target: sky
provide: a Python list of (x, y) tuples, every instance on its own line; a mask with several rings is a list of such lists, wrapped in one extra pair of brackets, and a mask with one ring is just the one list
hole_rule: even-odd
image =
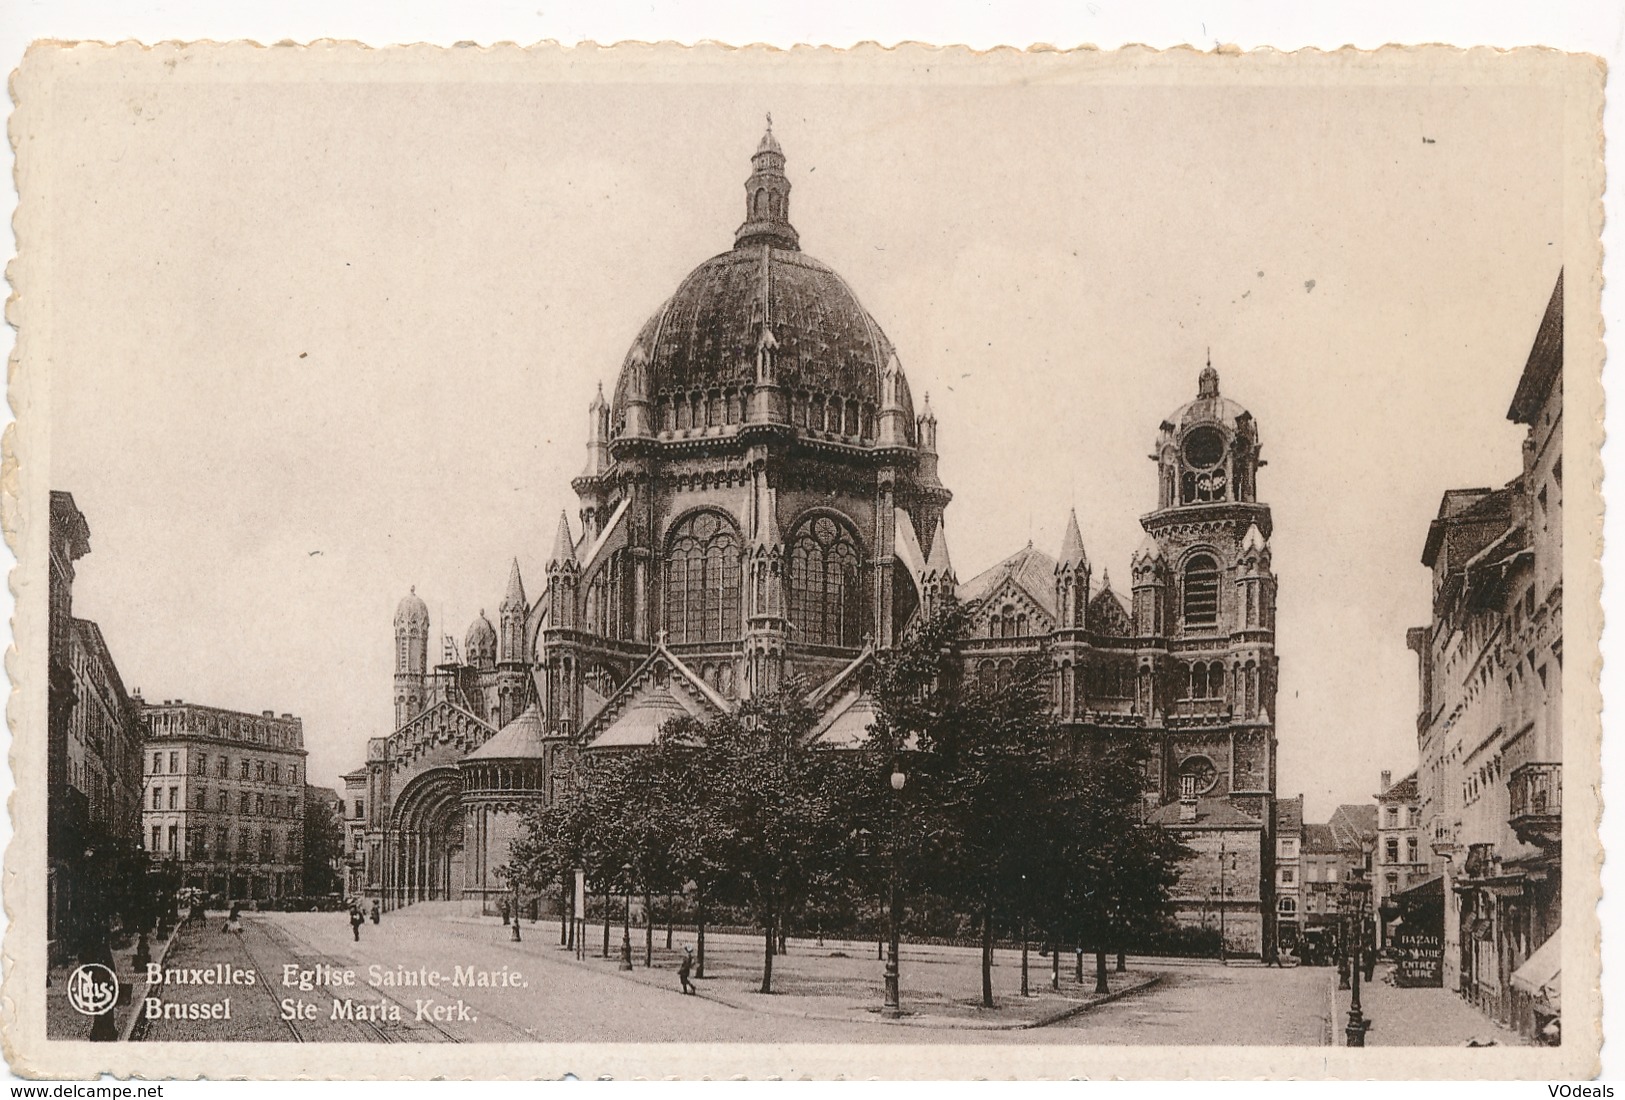
[(92, 554), (79, 563), (75, 613), (100, 622), (127, 686), (145, 695), (302, 716), (313, 782), (334, 783), (392, 723), (391, 615), (410, 585), (456, 637), (483, 608), (493, 618), (515, 555), (533, 597), (584, 450), (588, 403), (600, 382), (608, 390), (638, 328), (693, 266), (730, 246), (766, 111), (784, 147), (801, 247), (838, 270), (895, 343), (917, 399), (928, 391), (937, 417), (954, 565), (966, 578), (1031, 541), (1053, 554), (1074, 506), (1091, 560), (1122, 588), (1157, 486), (1149, 454), (1160, 420), (1193, 396), (1208, 353), (1226, 395), (1252, 410), (1264, 444), (1258, 496), (1274, 508), (1278, 608), (1280, 795), (1304, 794), (1314, 821), (1415, 767), (1416, 665), (1403, 636), (1430, 613), (1421, 544), (1445, 488), (1500, 485), (1518, 473), (1520, 432), (1504, 415), (1563, 256), (1561, 97), (1541, 88), (1471, 83), (1215, 86), (1194, 81), (818, 80), (791, 65), (788, 74), (671, 83), (633, 71), (571, 84), (551, 79), (224, 80), (209, 72), (133, 85), (80, 81), (57, 90), (53, 132), (38, 152), (50, 175), (50, 485), (72, 492), (90, 522)]

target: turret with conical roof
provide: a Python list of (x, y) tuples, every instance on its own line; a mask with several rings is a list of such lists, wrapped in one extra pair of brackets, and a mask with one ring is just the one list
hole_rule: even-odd
[(500, 628), (498, 642), (498, 660), (504, 663), (522, 662), (526, 659), (524, 633), (525, 622), (528, 614), (528, 606), (517, 558), (513, 558), (505, 594), (499, 608)]
[(575, 551), (567, 514), (561, 511), (556, 532), (554, 546), (547, 566), (549, 610), (549, 628), (555, 630), (576, 629), (576, 592), (580, 571), (580, 566)]
[(926, 564), (920, 579), (925, 613), (928, 616), (945, 607), (955, 596), (957, 588), (957, 579), (951, 560), (944, 522), (939, 518)]
[(1058, 630), (1081, 630), (1086, 628), (1091, 569), (1084, 547), (1075, 509), (1071, 509), (1055, 569), (1055, 583)]

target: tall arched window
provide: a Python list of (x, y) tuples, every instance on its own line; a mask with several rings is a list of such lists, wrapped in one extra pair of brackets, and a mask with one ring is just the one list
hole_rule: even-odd
[(1218, 617), (1219, 595), (1219, 571), (1215, 558), (1206, 554), (1196, 554), (1186, 563), (1183, 581), (1183, 602), (1184, 620), (1186, 627), (1210, 627), (1216, 625)]
[(817, 645), (857, 646), (860, 642), (862, 594), (859, 578), (860, 559), (855, 541), (846, 529), (830, 517), (820, 516), (803, 525), (792, 541), (790, 569), (790, 618), (798, 640)]
[(668, 641), (675, 643), (720, 641), (737, 637), (740, 631), (740, 544), (731, 526), (719, 514), (704, 512), (686, 519), (672, 534), (666, 561), (666, 592), (664, 619)]

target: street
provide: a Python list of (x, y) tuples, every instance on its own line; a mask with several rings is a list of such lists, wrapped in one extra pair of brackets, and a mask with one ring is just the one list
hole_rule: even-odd
[[(1157, 984), (1042, 1027), (1000, 1031), (1024, 1020), (1015, 952), (1000, 952), (995, 978), (1000, 1010), (976, 1009), (976, 953), (970, 949), (910, 946), (904, 953), (904, 1005), (921, 1008), (934, 984), (951, 986), (969, 1019), (928, 1026), (948, 1008), (921, 1009), (912, 1026), (886, 1025), (877, 1015), (880, 969), (868, 944), (863, 954), (797, 940), (775, 966), (781, 995), (766, 998), (752, 991), (760, 943), (743, 936), (708, 936), (708, 976), (698, 997), (681, 997), (673, 971), (675, 952), (658, 951), (653, 968), (642, 967), (641, 938), (633, 931), (638, 965), (630, 974), (592, 953), (583, 961), (558, 948), (556, 924), (525, 925), (523, 943), (511, 943), (509, 929), (496, 921), (468, 922), (406, 912), (388, 914), (382, 925), (366, 924), (357, 943), (343, 914), (247, 913), (240, 936), (224, 932), (214, 919), (185, 931), (165, 966), (185, 972), (222, 965), (255, 970), (255, 985), (172, 984), (158, 992), (165, 1006), (201, 1005), (231, 997), (231, 1021), (162, 1018), (146, 1020), (137, 1037), (150, 1041), (228, 1039), (263, 1041), (831, 1042), (1317, 1045), (1324, 1041), (1332, 970), (1313, 968), (1283, 970), (1205, 961), (1132, 959), (1130, 969), (1139, 982), (1154, 976)], [(870, 980), (833, 983), (822, 977), (834, 966), (873, 972)], [(1033, 952), (1031, 983), (1048, 989), (1049, 967)], [(318, 984), (352, 971), (354, 985)], [(840, 984), (838, 995), (819, 989), (821, 985)], [(1116, 989), (1126, 988), (1123, 975), (1112, 974)], [(283, 979), (288, 965), (296, 967), (290, 984)], [(199, 1010), (171, 1007), (171, 1016)], [(1063, 986), (1076, 988), (1064, 967)], [(312, 989), (299, 989), (300, 970)]]

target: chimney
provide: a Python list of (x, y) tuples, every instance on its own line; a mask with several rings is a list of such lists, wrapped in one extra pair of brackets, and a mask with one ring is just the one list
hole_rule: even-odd
[(1197, 799), (1193, 796), (1185, 796), (1180, 799), (1180, 810), (1179, 821), (1183, 824), (1194, 823), (1197, 819)]
[(1385, 793), (1391, 785), (1392, 771), (1386, 769), (1381, 771), (1380, 776), (1380, 793)]

